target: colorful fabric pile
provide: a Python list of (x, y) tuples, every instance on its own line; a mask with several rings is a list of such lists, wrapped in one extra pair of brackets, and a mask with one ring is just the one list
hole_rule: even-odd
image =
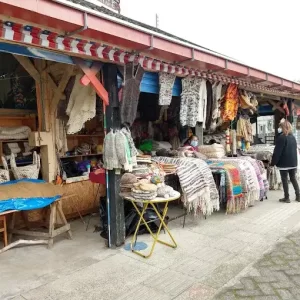
[(225, 201), (222, 198), (223, 202), (227, 202), (227, 207), (226, 212), (231, 214), (232, 213), (237, 213), (246, 208), (243, 194), (242, 189), (242, 185), (240, 179), (240, 173), (238, 169), (233, 165), (219, 162), (220, 163), (210, 163), (209, 166), (212, 171), (219, 170), (223, 170), (225, 177), (225, 186), (226, 194), (222, 193), (222, 196), (226, 198)]
[(177, 172), (183, 194), (183, 200), (184, 204), (189, 211), (194, 211), (195, 215), (202, 213), (204, 215), (211, 215), (214, 211), (218, 211), (220, 207), (219, 202), (219, 196), (217, 188), (213, 178), (211, 170), (205, 162), (199, 159), (187, 158), (178, 158), (158, 157), (154, 157), (153, 160), (159, 163), (173, 164), (177, 166)]
[(230, 164), (234, 166), (239, 170), (240, 176), (240, 180), (242, 184), (242, 187), (245, 200), (245, 207), (252, 206), (254, 205), (255, 201), (258, 201), (260, 197), (260, 188), (256, 174), (255, 170), (251, 163), (245, 160), (237, 158), (223, 158), (221, 159), (211, 159), (210, 162), (217, 162), (217, 163), (221, 162), (226, 164)]
[(262, 200), (266, 195), (265, 185), (262, 174), (259, 164), (257, 160), (247, 156), (241, 156), (240, 159), (242, 159), (246, 160), (251, 163), (251, 164), (255, 170), (255, 171), (258, 181), (260, 188), (260, 200)]

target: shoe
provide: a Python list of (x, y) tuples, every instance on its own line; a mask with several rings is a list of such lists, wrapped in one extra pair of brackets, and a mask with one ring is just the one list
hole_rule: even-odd
[(300, 202), (300, 195), (296, 195), (296, 197), (295, 201)]
[(289, 203), (291, 202), (289, 198), (283, 198), (278, 200), (280, 201), (278, 202)]

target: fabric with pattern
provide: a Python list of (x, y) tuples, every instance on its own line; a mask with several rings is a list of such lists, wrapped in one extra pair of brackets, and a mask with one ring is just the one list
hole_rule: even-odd
[(122, 123), (129, 123), (131, 126), (136, 118), (138, 103), (140, 92), (140, 84), (144, 73), (144, 69), (139, 64), (137, 67), (135, 72), (135, 67), (134, 63), (127, 63), (124, 68), (124, 86), (122, 94), (121, 109), (120, 107), (121, 119)]
[[(200, 101), (200, 95), (201, 79), (197, 77), (187, 77), (182, 80), (182, 92), (181, 96), (180, 115), (180, 122), (182, 126), (195, 127), (201, 116), (203, 122), (203, 112), (204, 106), (202, 101)], [(202, 110), (199, 112), (200, 108)]]
[(159, 94), (159, 105), (165, 106), (169, 106), (171, 104), (173, 87), (175, 82), (176, 76), (175, 74), (163, 73), (165, 72), (160, 72), (159, 75), (159, 83), (160, 87)]
[(191, 211), (193, 210), (195, 215), (199, 215), (201, 213), (204, 215), (211, 215), (214, 211), (218, 211), (220, 207), (219, 202), (219, 196), (213, 176), (211, 171), (207, 164), (202, 159), (184, 158), (153, 157), (154, 162), (172, 164), (176, 165), (177, 169), (177, 173), (183, 193), (183, 201), (188, 210)]
[(223, 122), (226, 122), (233, 121), (236, 117), (239, 104), (239, 93), (238, 86), (235, 84), (229, 84), (225, 95), (223, 111), (222, 112), (222, 118)]
[(246, 208), (244, 197), (243, 193), (242, 186), (240, 179), (240, 173), (238, 169), (234, 166), (230, 164), (218, 163), (212, 163), (208, 166), (213, 170), (221, 170), (225, 173), (226, 187), (226, 203), (227, 203), (226, 207), (226, 212), (231, 214), (232, 213), (237, 213)]
[(240, 174), (240, 178), (242, 185), (244, 195), (245, 199), (245, 207), (252, 206), (255, 204), (255, 201), (258, 201), (260, 197), (260, 188), (256, 174), (254, 169), (250, 162), (247, 161), (242, 159), (236, 158), (224, 158), (220, 159), (212, 159), (209, 161), (214, 162), (222, 162), (224, 163), (233, 165), (239, 170)]

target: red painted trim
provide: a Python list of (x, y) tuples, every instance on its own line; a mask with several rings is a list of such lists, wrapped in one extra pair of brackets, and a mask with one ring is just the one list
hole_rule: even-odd
[(79, 58), (73, 58), (74, 62), (78, 65), (85, 74), (90, 81), (91, 85), (92, 84), (100, 98), (101, 98), (106, 105), (109, 105), (109, 102), (108, 93), (101, 83), (95, 75), (94, 70), (93, 70), (86, 66), (85, 61)]
[[(41, 25), (40, 27), (50, 27), (63, 32), (72, 31), (84, 25), (83, 12), (48, 0), (0, 0), (0, 10), (2, 15), (10, 16), (16, 18), (25, 20), (29, 22)], [(93, 39), (100, 43), (109, 44), (125, 49), (138, 51), (150, 46), (150, 34), (137, 29), (128, 27), (94, 15), (88, 15), (88, 23), (89, 29), (81, 33), (82, 39)], [(255, 82), (262, 80), (266, 80), (269, 85), (279, 84), (283, 83), (283, 88), (290, 89), (294, 91), (300, 91), (300, 86), (291, 81), (283, 79), (277, 76), (269, 74), (263, 71), (251, 68), (237, 62), (228, 61), (223, 57), (195, 49), (194, 52), (194, 61), (189, 63), (184, 63), (184, 65), (205, 70), (205, 69), (216, 70), (224, 69), (224, 73), (230, 76), (247, 76)], [(150, 56), (154, 54), (155, 58), (168, 61), (184, 61), (192, 58), (192, 48), (154, 35), (153, 42), (154, 50), (148, 53)], [(49, 37), (50, 45), (50, 49), (52, 44)]]

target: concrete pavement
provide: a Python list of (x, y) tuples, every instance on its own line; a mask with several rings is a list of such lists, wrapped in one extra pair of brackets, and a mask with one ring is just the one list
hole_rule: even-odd
[[(181, 300), (198, 299), (204, 300), (209, 299), (248, 299), (252, 297), (266, 297), (256, 299), (299, 299), (297, 298), (285, 298), (291, 290), (272, 286), (276, 294), (255, 294), (253, 284), (258, 291), (258, 282), (252, 280), (253, 276), (257, 278), (263, 276), (260, 272), (267, 267), (283, 267), (286, 262), (292, 265), (300, 251), (297, 242), (300, 237), (296, 234), (286, 240), (287, 235), (300, 229), (300, 203), (293, 202), (289, 204), (277, 202), (283, 192), (269, 192), (269, 199), (263, 202), (257, 202), (255, 206), (238, 215), (227, 215), (223, 212), (216, 213), (206, 220), (188, 217), (185, 229), (181, 225), (182, 220), (175, 221), (169, 225), (178, 244), (177, 250), (158, 245), (152, 257), (147, 260), (123, 249), (113, 250), (107, 249), (98, 234), (92, 232), (92, 225), (87, 233), (81, 221), (72, 222), (72, 228), (74, 237), (72, 241), (62, 239), (56, 242), (52, 250), (48, 250), (43, 246), (36, 246), (14, 249), (0, 255), (1, 276), (0, 285), (0, 299), (31, 300), (70, 300), (86, 299), (84, 300), (137, 299), (156, 299), (160, 300), (171, 299)], [(290, 275), (286, 273), (285, 282), (291, 282), (295, 285), (300, 275)], [(138, 240), (149, 243), (150, 239), (148, 235), (143, 235)], [(168, 215), (178, 214), (178, 209), (172, 209)], [(295, 245), (282, 248), (285, 243), (290, 244), (292, 241)], [(267, 292), (267, 286), (261, 285), (260, 292), (264, 286)], [(285, 254), (289, 255), (290, 261), (286, 258)], [(162, 239), (168, 236), (162, 234)], [(282, 240), (283, 244), (276, 245)], [(273, 264), (268, 266), (269, 261)]]

